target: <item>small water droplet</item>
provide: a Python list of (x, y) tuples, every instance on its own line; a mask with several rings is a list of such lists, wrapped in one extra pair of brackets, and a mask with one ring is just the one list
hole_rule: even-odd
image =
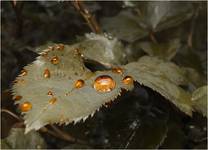
[(52, 56), (51, 63), (55, 65), (59, 63), (59, 58), (56, 56), (54, 56), (53, 58)]
[(131, 76), (127, 76), (123, 78), (122, 82), (127, 85), (132, 84), (133, 84), (133, 78)]
[(84, 80), (80, 79), (76, 81), (74, 85), (75, 88), (79, 88), (83, 87), (85, 83)]
[(57, 50), (64, 50), (64, 44), (58, 44), (56, 47)]
[(32, 104), (29, 102), (25, 102), (20, 105), (20, 109), (22, 112), (26, 112), (32, 109)]
[(27, 70), (23, 69), (23, 71), (22, 69), (19, 76), (23, 76), (27, 75)]
[(45, 69), (44, 72), (44, 74), (43, 74), (45, 78), (50, 78), (50, 71), (47, 69)]
[(122, 74), (123, 74), (123, 69), (119, 67), (115, 68), (113, 68), (112, 71), (113, 73)]
[(21, 97), (23, 96), (18, 95), (16, 96), (15, 97), (14, 95), (13, 100), (17, 101), (23, 98)]
[(53, 95), (52, 91), (48, 91), (47, 95), (49, 96), (53, 96)]
[(56, 98), (52, 98), (49, 100), (49, 104), (53, 104), (58, 100)]
[(97, 77), (94, 82), (94, 89), (99, 92), (108, 92), (112, 91), (115, 87), (116, 86), (116, 82), (112, 79), (113, 78), (107, 75), (103, 75), (98, 77)]

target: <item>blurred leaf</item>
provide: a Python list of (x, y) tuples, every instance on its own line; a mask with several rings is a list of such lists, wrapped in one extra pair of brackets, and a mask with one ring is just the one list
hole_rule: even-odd
[(125, 68), (130, 75), (132, 75), (135, 80), (139, 82), (139, 83), (151, 88), (159, 93), (167, 99), (174, 104), (182, 111), (191, 116), (192, 112), (191, 99), (191, 95), (187, 92), (178, 86), (179, 85), (183, 83), (187, 82), (184, 76), (183, 77), (183, 72), (179, 67), (174, 64), (169, 62), (165, 62), (159, 59), (152, 57), (145, 56), (141, 58), (136, 62), (130, 63), (125, 66)]
[(46, 148), (46, 144), (43, 138), (42, 138), (38, 132), (32, 131), (27, 134), (24, 134), (24, 129), (22, 128), (12, 128), (8, 137), (4, 139), (1, 140), (1, 148), (6, 149), (44, 149)]
[(193, 103), (193, 106), (196, 111), (200, 112), (205, 116), (207, 116), (207, 91), (208, 93), (207, 89), (207, 85), (205, 86), (203, 86), (199, 88), (192, 93), (192, 97), (191, 99)]
[(151, 56), (155, 56), (162, 59), (166, 60), (170, 60), (174, 57), (177, 52), (178, 49), (180, 45), (180, 43), (178, 39), (174, 39), (176, 40), (171, 40), (170, 42), (166, 43), (158, 43), (142, 42), (137, 44), (147, 53), (147, 54)]
[(137, 14), (133, 14), (131, 11), (125, 10), (123, 11), (121, 11), (117, 16), (104, 18), (101, 21), (102, 28), (108, 32), (112, 33), (112, 34), (120, 39), (125, 41), (132, 42), (143, 37), (148, 35), (148, 31), (144, 30), (139, 24), (137, 21), (138, 18)]
[(141, 38), (142, 38), (147, 35), (151, 32), (156, 32), (172, 27), (176, 26), (188, 19), (193, 15), (193, 5), (189, 3), (173, 2), (168, 1), (164, 2), (155, 1), (151, 2), (135, 2), (135, 7), (129, 8), (122, 11), (116, 16), (101, 19), (101, 23), (102, 27), (107, 31), (113, 34), (120, 39), (130, 42), (132, 42)]
[[(14, 95), (19, 95), (23, 98), (15, 103), (21, 105), (25, 102), (29, 102), (32, 106), (31, 110), (27, 112), (23, 112), (26, 126), (26, 133), (33, 129), (38, 129), (50, 123), (55, 123), (66, 124), (70, 123), (74, 121), (75, 123), (83, 119), (84, 120), (89, 116), (94, 114), (101, 106), (108, 102), (115, 99), (120, 93), (122, 88), (129, 90), (133, 88), (133, 84), (126, 85), (122, 81), (123, 77), (121, 74), (110, 71), (97, 71), (93, 73), (84, 66), (83, 60), (81, 55), (77, 49), (74, 45), (70, 46), (62, 44), (58, 45), (57, 44), (42, 51), (40, 56), (31, 64), (23, 68), (27, 72), (20, 75), (16, 78), (16, 82), (13, 86), (13, 91)], [(112, 87), (109, 87), (108, 92), (98, 92), (94, 85), (96, 78), (103, 75), (107, 75), (111, 77), (115, 84), (111, 82), (106, 82)], [(76, 87), (75, 84), (79, 80), (84, 80), (80, 87)], [(56, 58), (56, 64), (53, 63), (54, 57)], [(93, 49), (94, 51), (97, 49)]]

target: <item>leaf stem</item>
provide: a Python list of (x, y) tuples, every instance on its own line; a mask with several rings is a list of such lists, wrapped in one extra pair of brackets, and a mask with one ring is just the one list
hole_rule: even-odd
[(94, 15), (93, 17), (92, 14), (90, 12), (83, 3), (84, 2), (82, 2), (78, 0), (74, 0), (73, 2), (72, 0), (72, 4), (77, 11), (81, 14), (86, 21), (91, 30), (96, 33), (101, 33), (101, 31), (100, 27), (95, 19)]
[(9, 110), (7, 109), (1, 109), (1, 112), (4, 112), (10, 115), (16, 119), (20, 121), (22, 121), (22, 118), (17, 115)]

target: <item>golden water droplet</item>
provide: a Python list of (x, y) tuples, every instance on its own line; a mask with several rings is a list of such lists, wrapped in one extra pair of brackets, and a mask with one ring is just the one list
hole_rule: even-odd
[(131, 76), (127, 76), (123, 78), (122, 82), (127, 85), (132, 84), (133, 84), (133, 78)]
[(45, 78), (50, 78), (50, 71), (47, 69), (45, 69), (44, 72), (44, 74), (43, 74)]
[(79, 88), (83, 87), (85, 83), (83, 82), (85, 81), (80, 79), (76, 81), (74, 85), (75, 88)]
[(123, 74), (123, 69), (119, 67), (115, 68), (113, 68), (112, 71), (113, 73), (122, 74)]
[(56, 56), (54, 56), (53, 58), (52, 56), (51, 63), (55, 65), (59, 63), (59, 58)]
[(52, 98), (49, 100), (49, 104), (53, 104), (58, 100), (56, 98)]
[(59, 50), (64, 50), (64, 44), (60, 44), (56, 46), (56, 49)]
[(27, 70), (23, 69), (23, 71), (22, 69), (19, 76), (23, 76), (27, 75)]
[(18, 95), (16, 96), (15, 97), (14, 95), (13, 100), (17, 101), (23, 98), (21, 97), (23, 96)]
[(20, 108), (22, 112), (26, 112), (32, 109), (32, 104), (29, 102), (24, 102), (24, 103), (20, 105)]
[(48, 91), (47, 95), (49, 96), (53, 96), (53, 95), (52, 91)]
[(110, 76), (106, 75), (102, 75), (102, 76), (97, 77), (95, 81), (94, 82), (94, 89), (99, 92), (109, 92), (111, 91), (115, 88), (116, 84), (116, 83)]

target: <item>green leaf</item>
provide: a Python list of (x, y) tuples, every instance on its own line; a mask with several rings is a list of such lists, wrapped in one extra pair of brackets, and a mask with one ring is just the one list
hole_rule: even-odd
[(44, 149), (46, 148), (46, 144), (44, 140), (38, 132), (32, 131), (25, 135), (24, 133), (24, 129), (22, 128), (12, 128), (8, 137), (4, 139), (1, 140), (1, 148), (4, 149)]
[(205, 86), (203, 86), (199, 88), (192, 93), (192, 97), (191, 99), (193, 103), (193, 106), (195, 110), (201, 113), (205, 116), (207, 116), (207, 91), (208, 93), (207, 89), (207, 85)]
[[(17, 77), (16, 82), (13, 86), (13, 91), (14, 95), (19, 95), (23, 98), (16, 102), (16, 104), (21, 104), (27, 102), (31, 103), (32, 109), (26, 112), (23, 112), (26, 126), (26, 133), (33, 129), (38, 129), (50, 123), (63, 123), (68, 124), (68, 123), (80, 121), (81, 119), (85, 120), (89, 115), (93, 115), (101, 106), (110, 101), (115, 99), (120, 93), (122, 88), (129, 90), (133, 88), (133, 84), (129, 85), (126, 85), (122, 83), (123, 75), (121, 74), (115, 73), (111, 71), (97, 71), (93, 73), (85, 67), (80, 53), (77, 51), (77, 47), (73, 45), (72, 46), (64, 45), (55, 45), (43, 51), (36, 61), (29, 65), (23, 68), (27, 71), (26, 75), (24, 74)], [(108, 92), (98, 92), (94, 87), (94, 83), (96, 78), (103, 75), (108, 75), (115, 81), (116, 85)], [(75, 88), (75, 84), (79, 79), (84, 81), (83, 87), (79, 88)], [(59, 63), (55, 64), (51, 63), (54, 57), (57, 57)], [(51, 73), (49, 77), (48, 71)], [(45, 74), (46, 68), (48, 70)]]
[(139, 83), (151, 88), (159, 93), (167, 99), (174, 104), (182, 111), (191, 116), (192, 112), (191, 99), (191, 95), (187, 92), (178, 86), (179, 85), (187, 82), (183, 75), (183, 71), (181, 71), (179, 67), (172, 63), (163, 61), (157, 58), (145, 56), (138, 60), (138, 62), (133, 62), (126, 65), (125, 68), (129, 74), (133, 75), (134, 80), (138, 81)]
[(84, 56), (85, 58), (97, 61), (98, 62), (109, 66), (110, 65), (117, 65), (124, 64), (126, 63), (124, 49), (125, 51), (124, 47), (120, 41), (118, 41), (118, 39), (113, 37), (110, 35), (106, 34), (100, 35), (92, 33), (88, 34), (86, 34), (86, 39), (83, 41), (75, 45), (77, 46), (77, 47)]
[(112, 33), (115, 36), (122, 40), (124, 40), (130, 42), (136, 41), (136, 40), (148, 35), (148, 31), (147, 31), (141, 27), (137, 21), (138, 20), (138, 16), (130, 11), (128, 10), (123, 10), (125, 11), (121, 11), (117, 16), (111, 17), (107, 17), (102, 19), (101, 22), (102, 28), (108, 32)]
[(156, 43), (144, 42), (138, 43), (138, 44), (147, 54), (151, 56), (155, 56), (162, 59), (167, 60), (171, 60), (175, 55), (177, 52), (178, 47), (179, 49), (180, 44), (178, 39), (174, 39), (176, 40), (171, 40), (170, 42), (166, 43)]

